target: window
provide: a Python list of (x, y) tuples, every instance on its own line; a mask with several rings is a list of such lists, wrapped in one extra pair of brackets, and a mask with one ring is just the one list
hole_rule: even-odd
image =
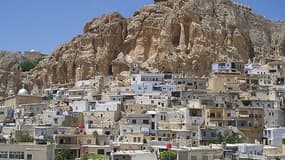
[(8, 152), (0, 152), (0, 159), (3, 158), (8, 158)]
[(151, 122), (151, 129), (153, 129), (154, 131), (155, 127), (155, 122)]
[(98, 149), (97, 152), (99, 154), (105, 155), (105, 153), (104, 149)]
[(193, 132), (192, 135), (192, 137), (195, 137), (196, 136), (196, 132)]
[(149, 120), (143, 120), (143, 124), (149, 124)]
[(208, 156), (204, 155), (202, 156), (202, 160), (208, 160)]
[(215, 113), (211, 112), (210, 115), (211, 118), (214, 118), (215, 117)]
[(215, 132), (211, 132), (211, 137), (216, 137), (216, 136)]
[[(13, 159), (24, 160), (24, 152), (9, 152), (9, 159)], [(8, 157), (8, 152), (7, 152), (4, 154), (2, 155), (5, 156), (7, 159)]]
[(14, 159), (14, 152), (9, 152), (9, 157), (10, 159)]
[(132, 121), (132, 124), (136, 124), (136, 120), (134, 118)]
[(284, 144), (285, 146), (285, 139), (282, 139), (282, 144)]
[(27, 160), (32, 160), (32, 155), (31, 154), (27, 154)]
[(54, 123), (57, 124), (58, 124), (58, 119), (56, 118), (54, 118)]
[(195, 156), (191, 156), (191, 160), (197, 160), (197, 157)]
[(87, 142), (87, 144), (91, 144), (91, 139), (88, 139)]

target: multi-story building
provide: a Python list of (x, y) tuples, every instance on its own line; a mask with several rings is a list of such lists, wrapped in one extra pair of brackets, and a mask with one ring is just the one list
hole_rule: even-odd
[(55, 159), (54, 144), (40, 145), (32, 143), (18, 143), (16, 144), (0, 144), (0, 159), (3, 160), (9, 160), (13, 159), (22, 160), (47, 160), (53, 160)]
[(278, 128), (268, 128), (264, 129), (263, 134), (263, 142), (265, 145), (269, 145), (281, 147), (282, 143), (282, 135), (285, 134), (285, 127), (282, 127)]

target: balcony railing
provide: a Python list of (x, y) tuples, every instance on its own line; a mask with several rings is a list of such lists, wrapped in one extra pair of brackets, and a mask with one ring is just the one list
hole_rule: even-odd
[(56, 147), (56, 149), (62, 148), (75, 149), (80, 149), (80, 144), (57, 144)]

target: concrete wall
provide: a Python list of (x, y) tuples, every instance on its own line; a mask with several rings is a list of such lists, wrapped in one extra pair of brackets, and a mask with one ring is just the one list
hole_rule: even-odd
[[(1, 144), (0, 147), (0, 152), (7, 152), (9, 153), (14, 152), (13, 154), (15, 154), (15, 152), (23, 152), (24, 153), (24, 157), (26, 160), (28, 155), (32, 155), (32, 159), (35, 160), (55, 160), (54, 147), (53, 145), (37, 145), (28, 143), (24, 143), (22, 144)], [(7, 160), (9, 159), (8, 157)], [(12, 159), (11, 157), (10, 159)]]

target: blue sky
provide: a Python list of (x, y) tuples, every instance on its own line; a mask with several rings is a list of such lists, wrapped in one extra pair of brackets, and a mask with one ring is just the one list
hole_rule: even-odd
[[(154, 0), (1, 0), (0, 7), (0, 50), (19, 51), (24, 51), (34, 49), (45, 53), (49, 53), (59, 45), (70, 40), (75, 36), (82, 33), (83, 26), (94, 17), (107, 13), (111, 13), (118, 10), (124, 17), (130, 17), (134, 11), (146, 4), (151, 4)], [(277, 20), (285, 20), (285, 11), (283, 11), (283, 6), (285, 6), (285, 0), (236, 0), (248, 4), (252, 7), (254, 11), (269, 18)]]
[(284, 11), (285, 4), (285, 0), (234, 0), (248, 5), (252, 7), (254, 13), (256, 13), (264, 16), (269, 19), (278, 20), (285, 20), (285, 9)]

